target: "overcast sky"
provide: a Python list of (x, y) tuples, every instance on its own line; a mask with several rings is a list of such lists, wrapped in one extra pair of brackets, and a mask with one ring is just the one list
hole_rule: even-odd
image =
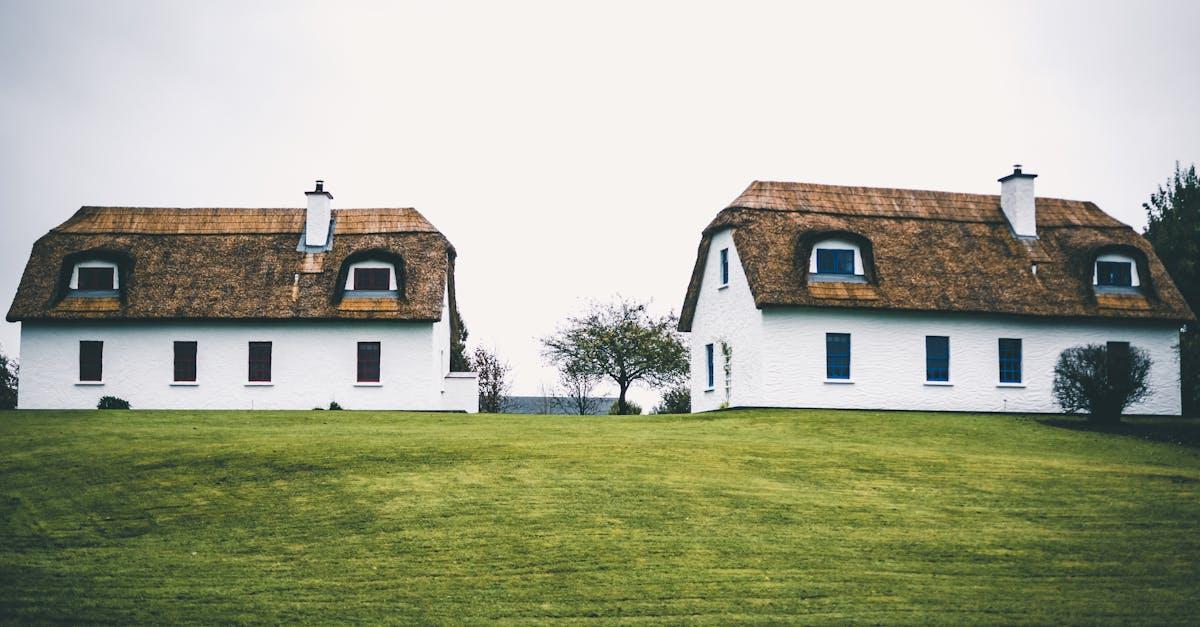
[[(1038, 195), (1091, 200), (1139, 230), (1146, 223), (1141, 205), (1177, 161), (1200, 161), (1200, 2), (887, 3), (653, 2), (540, 3), (54, 2), (0, 2), (0, 244), (0, 292), (7, 310), (33, 241), (84, 205), (301, 207), (314, 178), (324, 178), (337, 206), (415, 206), (448, 236), (459, 252), (457, 293), (473, 342), (493, 347), (514, 366), (517, 393), (532, 393), (555, 377), (541, 362), (537, 340), (592, 299), (621, 295), (652, 300), (656, 312), (679, 311), (703, 226), (754, 179), (998, 193), (997, 179), (1018, 162), (1037, 174)], [(19, 326), (2, 323), (0, 343), (9, 354), (19, 351)]]

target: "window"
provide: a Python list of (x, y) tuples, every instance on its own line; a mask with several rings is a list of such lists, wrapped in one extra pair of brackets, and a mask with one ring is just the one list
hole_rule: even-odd
[(706, 371), (707, 375), (706, 384), (706, 389), (713, 389), (715, 384), (714, 361), (714, 344), (708, 344), (705, 346), (706, 364)]
[(249, 342), (248, 362), (249, 370), (247, 379), (251, 382), (271, 382), (272, 354), (272, 342)]
[(1127, 287), (1132, 286), (1132, 263), (1128, 262), (1112, 261), (1097, 261), (1096, 266), (1096, 271), (1097, 285), (1104, 286), (1108, 286)]
[(850, 360), (851, 356), (850, 335), (843, 333), (826, 333), (827, 379), (850, 379)]
[(945, 336), (926, 336), (926, 381), (944, 382), (949, 381), (949, 338)]
[(353, 287), (354, 290), (380, 291), (385, 291), (389, 289), (390, 285), (390, 271), (386, 268), (354, 268)]
[(110, 267), (78, 267), (78, 281), (77, 285), (79, 290), (113, 290), (115, 285), (114, 280), (114, 269)]
[(720, 281), (722, 286), (729, 284), (729, 249), (725, 248), (720, 251)]
[(79, 341), (79, 381), (98, 382), (102, 381), (103, 357), (103, 341)]
[(358, 342), (357, 347), (357, 382), (380, 382), (380, 364), (381, 346), (379, 342)]
[(855, 274), (854, 250), (846, 249), (817, 249), (817, 274), (836, 274), (851, 275)]
[(1001, 383), (1020, 383), (1022, 379), (1022, 339), (1009, 339), (1001, 338), (999, 342), (999, 379)]
[(174, 341), (174, 381), (179, 382), (192, 382), (196, 381), (197, 367), (196, 369), (197, 342), (193, 341)]

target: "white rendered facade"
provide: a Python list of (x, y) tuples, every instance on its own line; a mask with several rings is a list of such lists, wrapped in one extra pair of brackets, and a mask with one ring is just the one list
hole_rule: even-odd
[[(1179, 328), (1171, 323), (1047, 318), (956, 313), (927, 313), (833, 308), (780, 307), (763, 310), (756, 308), (729, 229), (713, 233), (690, 334), (693, 411), (708, 411), (724, 407), (791, 407), (966, 411), (1059, 412), (1051, 392), (1054, 364), (1063, 349), (1082, 344), (1123, 341), (1148, 351), (1153, 362), (1150, 375), (1151, 397), (1127, 410), (1131, 414), (1180, 414), (1181, 406), (1177, 345)], [(851, 336), (851, 365), (849, 380), (826, 380), (826, 333), (845, 333)], [(925, 336), (949, 337), (950, 373), (948, 382), (926, 382)], [(1007, 384), (999, 382), (998, 347), (999, 338), (1022, 339), (1021, 384)], [(729, 249), (729, 285), (721, 286), (719, 250)], [(708, 387), (707, 344), (714, 344), (714, 386)], [(728, 395), (725, 384), (725, 361), (721, 343), (728, 346), (731, 359)]]

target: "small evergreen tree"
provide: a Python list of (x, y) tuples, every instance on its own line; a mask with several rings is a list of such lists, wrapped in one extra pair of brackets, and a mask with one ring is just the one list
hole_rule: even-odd
[(1060, 356), (1054, 371), (1053, 393), (1059, 405), (1068, 413), (1087, 413), (1093, 421), (1104, 423), (1119, 422), (1121, 414), (1130, 405), (1145, 399), (1150, 393), (1147, 383), (1151, 360), (1147, 352), (1140, 348), (1114, 343), (1112, 347), (1096, 344), (1067, 348)]

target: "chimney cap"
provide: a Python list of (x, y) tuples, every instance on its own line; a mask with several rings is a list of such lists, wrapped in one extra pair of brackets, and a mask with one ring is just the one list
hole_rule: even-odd
[(315, 182), (315, 189), (312, 191), (306, 192), (306, 196), (307, 195), (321, 194), (326, 196), (331, 199), (333, 198), (332, 194), (324, 190), (324, 179), (317, 179)]
[(1021, 164), (1014, 164), (1012, 173), (997, 180), (1002, 183), (1014, 178), (1035, 178), (1039, 175), (1028, 173), (1023, 173)]

